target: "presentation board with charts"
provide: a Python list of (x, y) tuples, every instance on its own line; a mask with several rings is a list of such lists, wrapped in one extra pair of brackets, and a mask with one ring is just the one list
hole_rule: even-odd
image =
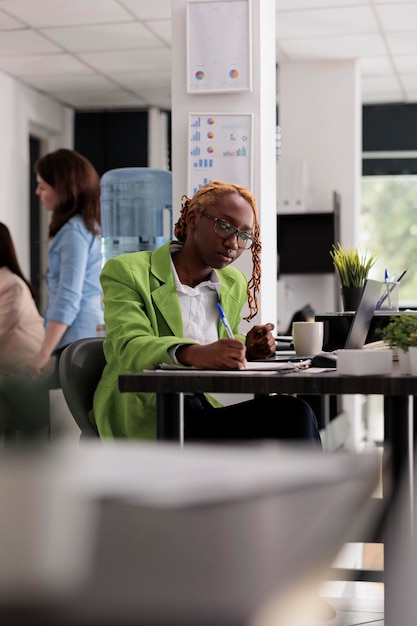
[(250, 0), (226, 0), (210, 1), (196, 0), (187, 2), (187, 89), (189, 93), (197, 93), (251, 90), (251, 57), (252, 51), (251, 22), (250, 18), (251, 12)]
[(188, 186), (189, 192), (192, 196), (203, 185), (214, 180), (221, 180), (242, 185), (251, 190), (252, 186), (252, 114), (238, 114), (194, 113), (189, 115), (188, 166)]

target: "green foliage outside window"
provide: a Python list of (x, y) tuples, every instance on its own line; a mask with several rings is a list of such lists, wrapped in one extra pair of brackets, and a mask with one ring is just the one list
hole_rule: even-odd
[(408, 273), (400, 283), (399, 292), (400, 303), (417, 304), (417, 176), (413, 175), (391, 176), (370, 176), (362, 178), (361, 245), (375, 251), (378, 257), (370, 277), (379, 280), (384, 280), (384, 270), (388, 269), (391, 280), (395, 280), (394, 273), (398, 276), (408, 267)]

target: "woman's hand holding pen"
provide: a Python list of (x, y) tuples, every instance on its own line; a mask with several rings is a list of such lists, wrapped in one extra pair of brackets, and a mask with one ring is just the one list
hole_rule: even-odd
[(235, 339), (226, 338), (206, 345), (196, 344), (180, 346), (176, 353), (176, 357), (181, 364), (206, 369), (244, 369), (246, 366), (246, 348), (242, 341)]
[(268, 323), (268, 324), (255, 326), (247, 333), (246, 340), (247, 360), (253, 360), (267, 358), (275, 354), (276, 347), (275, 340), (271, 332), (274, 328), (274, 324)]

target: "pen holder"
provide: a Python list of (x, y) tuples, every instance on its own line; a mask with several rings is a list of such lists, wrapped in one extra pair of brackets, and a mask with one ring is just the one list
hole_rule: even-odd
[(391, 311), (395, 312), (399, 311), (399, 281), (388, 281), (383, 284), (380, 296), (380, 306), (378, 306), (378, 310), (385, 311)]

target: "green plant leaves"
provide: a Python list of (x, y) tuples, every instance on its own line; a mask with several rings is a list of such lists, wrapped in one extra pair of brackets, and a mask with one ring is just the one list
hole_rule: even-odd
[(407, 352), (409, 347), (413, 345), (417, 345), (417, 314), (399, 314), (401, 315), (391, 317), (387, 326), (379, 330), (379, 332), (382, 338), (387, 345), (392, 348), (399, 348)]
[(330, 254), (335, 268), (338, 274), (340, 282), (342, 287), (363, 287), (368, 275), (370, 269), (374, 264), (377, 257), (377, 253), (372, 253), (368, 255), (367, 251), (361, 255), (357, 249), (352, 247), (343, 248), (339, 242), (333, 245)]

